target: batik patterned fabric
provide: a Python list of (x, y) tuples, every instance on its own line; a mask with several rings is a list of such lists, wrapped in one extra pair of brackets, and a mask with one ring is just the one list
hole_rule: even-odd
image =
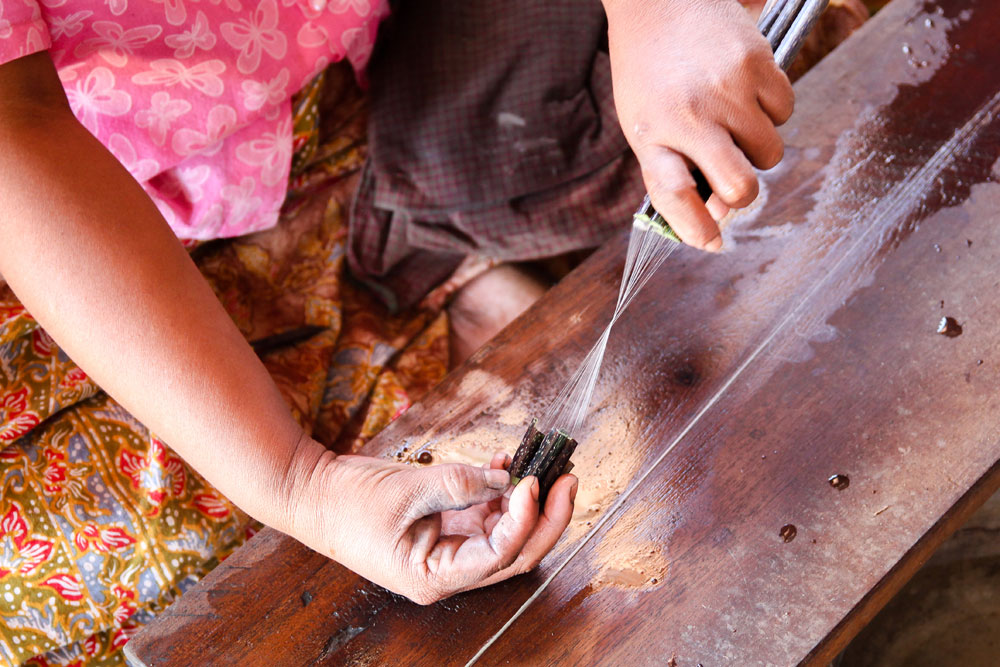
[[(0, 663), (40, 665), (123, 665), (120, 649), (134, 632), (247, 539), (258, 527), (90, 380), (43, 331), (6, 286), (0, 282)], [(448, 322), (441, 308), (447, 294), (432, 294), (423, 308), (390, 317), (379, 302), (344, 278), (345, 213), (364, 155), (365, 104), (348, 67), (334, 67), (300, 94), (294, 109), (296, 152), (291, 186), (279, 226), (254, 235), (200, 245), (191, 252), (240, 330), (253, 342), (297, 418), (315, 437), (342, 451), (355, 451), (441, 378), (448, 365)], [(443, 291), (457, 288), (454, 280)]]

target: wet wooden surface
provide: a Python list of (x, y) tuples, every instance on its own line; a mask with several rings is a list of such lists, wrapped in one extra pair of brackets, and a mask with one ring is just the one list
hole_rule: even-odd
[[(586, 663), (686, 665), (823, 663), (830, 660), (969, 513), (1000, 485), (1000, 396), (996, 390), (1000, 373), (1000, 184), (1000, 40), (1000, 4), (988, 0), (938, 3), (897, 0), (799, 83), (796, 115), (783, 132), (788, 145), (783, 165), (765, 176), (760, 204), (728, 224), (726, 253), (713, 257), (684, 248), (672, 257), (616, 326), (576, 459), (581, 485), (576, 516), (563, 540), (534, 573), (425, 608), (394, 596), (274, 531), (264, 530), (127, 645), (136, 664), (453, 664)], [(609, 243), (368, 447), (368, 453), (411, 459), (426, 448), (439, 460), (484, 461), (496, 447), (513, 451), (531, 415), (539, 415), (583, 357), (610, 316), (623, 262), (625, 236)], [(955, 317), (964, 332), (954, 339), (934, 333), (941, 316)], [(827, 481), (835, 473), (849, 478), (840, 490)], [(796, 527), (791, 542), (780, 537), (784, 526)]]

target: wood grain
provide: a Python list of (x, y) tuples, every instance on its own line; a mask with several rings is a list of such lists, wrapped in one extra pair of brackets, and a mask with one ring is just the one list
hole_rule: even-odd
[[(897, 0), (797, 85), (797, 112), (783, 131), (788, 147), (783, 165), (766, 175), (759, 205), (728, 223), (725, 254), (710, 256), (685, 248), (674, 255), (618, 324), (575, 459), (582, 484), (574, 524), (535, 573), (422, 608), (380, 589), (274, 531), (263, 531), (127, 645), (135, 664), (281, 664), (344, 663), (463, 664), (477, 655), (481, 664), (587, 662), (610, 664), (790, 664), (827, 662), (979, 503), (1000, 485), (997, 382), (1000, 369), (999, 185), (995, 183), (1000, 138), (1000, 43), (995, 38), (1000, 8), (987, 0), (933, 3)], [(367, 452), (411, 460), (424, 449), (440, 460), (482, 460), (495, 448), (512, 451), (531, 416), (540, 414), (587, 351), (610, 316), (623, 262), (625, 235), (609, 243), (370, 445)], [(949, 339), (934, 332), (944, 314), (963, 323), (963, 335)], [(840, 491), (826, 481), (833, 474), (847, 475), (851, 484)], [(789, 543), (778, 536), (785, 524), (797, 528)]]

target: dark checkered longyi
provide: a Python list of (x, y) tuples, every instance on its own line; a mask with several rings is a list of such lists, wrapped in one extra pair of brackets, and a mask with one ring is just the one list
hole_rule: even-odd
[(539, 2), (520, 0), (421, 0), (397, 4), (392, 19), (380, 29), (378, 49), (369, 71), (372, 89), (368, 156), (351, 214), (349, 257), (353, 271), (395, 305), (407, 306), (450, 274), (465, 255), (478, 254), (505, 261), (543, 258), (597, 245), (626, 224), (644, 192), (639, 171), (618, 124), (614, 108), (603, 9), (597, 0), (562, 0)]

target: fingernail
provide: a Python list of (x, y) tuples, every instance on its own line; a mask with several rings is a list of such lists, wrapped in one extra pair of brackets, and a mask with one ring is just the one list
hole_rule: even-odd
[(570, 491), (570, 496), (571, 502), (575, 502), (579, 486), (579, 481), (576, 481)]
[(717, 223), (719, 222), (729, 214), (730, 210), (729, 208), (722, 208), (712, 214), (713, 220)]
[(504, 489), (509, 485), (510, 477), (508, 471), (497, 469), (489, 469), (484, 471), (486, 483), (489, 488), (498, 489)]
[(723, 245), (723, 241), (721, 235), (716, 237), (706, 244), (705, 249), (710, 252), (716, 252), (720, 251)]
[(539, 482), (537, 478), (532, 478), (532, 483), (530, 489), (533, 499), (536, 503), (539, 499), (540, 493), (540, 486)]

